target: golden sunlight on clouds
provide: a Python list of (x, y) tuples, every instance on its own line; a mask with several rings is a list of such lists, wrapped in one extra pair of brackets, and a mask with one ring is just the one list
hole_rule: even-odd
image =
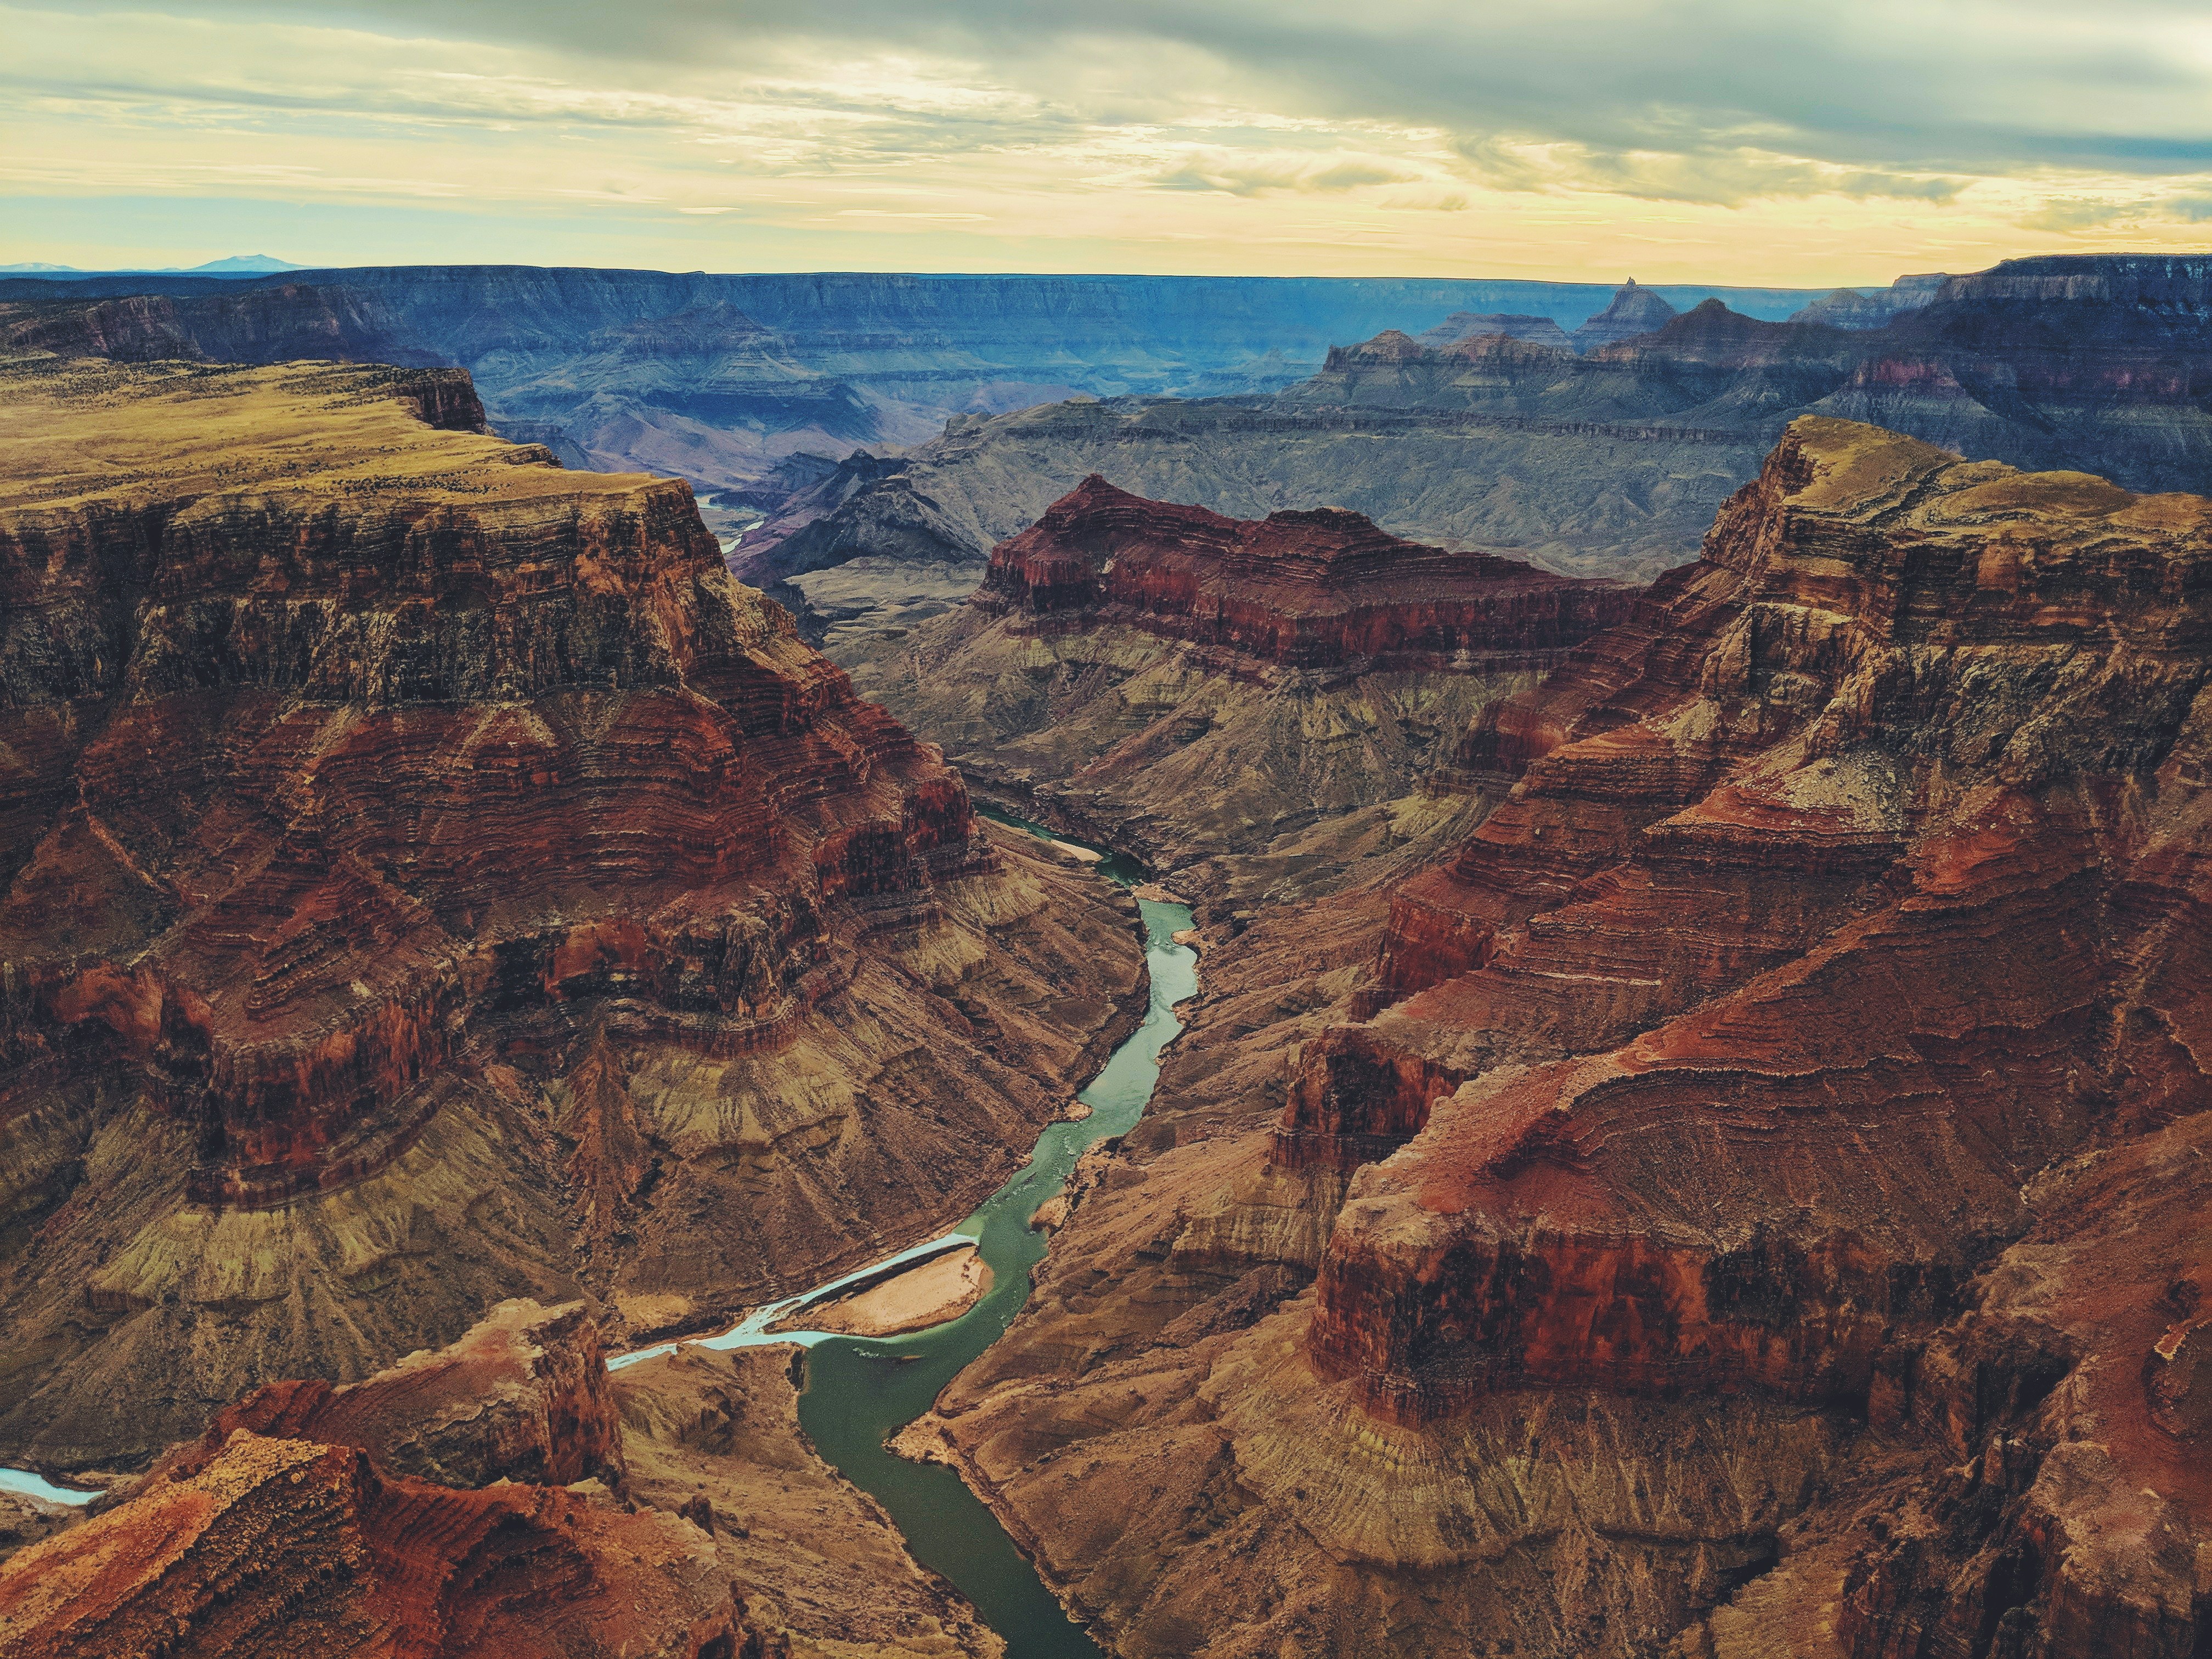
[[(1097, 10), (1077, 33), (982, 3), (922, 28), (893, 9), (842, 8), (842, 21), (774, 27), (644, 4), (635, 36), (547, 32), (537, 10), (487, 3), (422, 9), (394, 0), (346, 27), (300, 23), (296, 9), (0, 9), (8, 111), (0, 160), (10, 235), (0, 257), (89, 264), (180, 261), (262, 246), (302, 263), (503, 259), (737, 269), (850, 267), (1505, 275), (1809, 285), (1883, 280), (1904, 270), (1977, 268), (2012, 254), (2093, 246), (2200, 248), (2212, 213), (2212, 55), (2173, 56), (2150, 7), (2125, 55), (2106, 51), (2070, 113), (2033, 103), (2064, 67), (2028, 48), (2075, 40), (2057, 10), (2046, 38), (2022, 21), (1988, 73), (1937, 68), (1882, 93), (1835, 94), (1880, 65), (1814, 32), (1778, 43), (1755, 11), (1732, 12), (1788, 69), (1765, 79), (1685, 54), (1680, 34), (1713, 18), (1645, 38), (1650, 9), (1590, 7), (1577, 28), (1522, 42), (1540, 75), (1504, 73), (1517, 14), (1498, 13), (1459, 40), (1464, 13), (1384, 5), (1327, 28), (1297, 7), (1200, 9), (1179, 26), (1146, 10)], [(2141, 131), (2111, 136), (2112, 112), (2131, 110)]]

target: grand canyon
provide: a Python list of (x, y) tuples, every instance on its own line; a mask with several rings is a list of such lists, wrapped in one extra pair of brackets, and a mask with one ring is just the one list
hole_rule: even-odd
[[(1425, 275), (1298, 274), (1267, 248), (934, 276), (886, 268), (690, 270), (451, 258), (11, 268), (0, 288), (0, 1657), (65, 1659), (2208, 1659), (2212, 1618), (2212, 260), (2178, 232), (2110, 251), (2070, 196), (2014, 235), (1938, 236), (1912, 214), (1984, 213), (1970, 181), (1806, 161), (1739, 189), (1748, 115), (1683, 179), (1650, 158), (1419, 129), (1407, 48), (1401, 120), (1285, 171), (1201, 146), (1142, 187), (1165, 225), (1419, 210), (1606, 190), (1654, 258), (1632, 282), (1557, 251)], [(823, 104), (816, 70), (763, 50), (733, 179), (770, 179), (839, 237), (979, 237), (1011, 199), (932, 173), (971, 125), (1006, 176), (1034, 165), (1087, 69), (918, 94), (935, 60), (914, 46)], [(661, 120), (734, 144), (693, 91), (562, 104), (549, 70), (485, 56), (483, 72), (409, 68), (386, 105), (303, 82), (299, 110), (503, 99), (426, 156), (562, 113), (556, 223), (665, 199), (583, 159)], [(1123, 189), (1133, 144), (1222, 113), (1189, 97), (1101, 118), (1068, 199)], [(1680, 226), (1713, 205), (1797, 227), (1805, 251), (1690, 258)], [(706, 50), (721, 26), (647, 2), (611, 62)], [(1838, 231), (1772, 205), (1808, 196), (1921, 229)], [(300, 161), (190, 164), (336, 179), (302, 121)], [(1252, 108), (1237, 141), (1324, 124)], [(1881, 283), (1770, 279), (1892, 261)], [(348, 38), (376, 78), (377, 6)]]

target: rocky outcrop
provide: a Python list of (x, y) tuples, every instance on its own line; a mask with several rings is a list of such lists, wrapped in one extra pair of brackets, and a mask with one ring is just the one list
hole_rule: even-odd
[[(1316, 959), (1310, 917), (1265, 918), (1207, 959), (1229, 1001), (1198, 1014), (1164, 1075), (1157, 1122), (1085, 1189), (1022, 1322), (945, 1395), (921, 1436), (960, 1466), (1125, 1653), (1365, 1653), (1455, 1648), (1559, 1655), (1809, 1656), (2192, 1654), (2204, 1639), (2200, 1560), (2212, 1532), (2196, 1443), (2204, 1125), (2204, 727), (2209, 502), (2127, 492), (2082, 474), (2024, 475), (1860, 426), (1802, 420), (1715, 526), (1700, 563), (1657, 583), (1626, 624), (1587, 641), (1540, 690), (1487, 714), (1465, 761), (1519, 779), (1454, 858), (1399, 888), (1372, 967)], [(1091, 1517), (1147, 1540), (1141, 1559)]]
[(1533, 680), (1571, 646), (1627, 611), (1634, 591), (1618, 584), (1571, 581), (1508, 558), (1407, 544), (1343, 510), (1280, 513), (1256, 523), (1132, 496), (1092, 477), (999, 548), (969, 605), (915, 629), (900, 655), (857, 682), (947, 750), (970, 779), (1021, 811), (1106, 837), (1176, 872), (1178, 892), (1232, 909), (1252, 889), (1311, 873), (1336, 882), (1356, 864), (1465, 820), (1477, 788), (1469, 780), (1428, 775), (1483, 709)]
[(1658, 295), (1630, 279), (1616, 294), (1605, 309), (1577, 325), (1571, 337), (1574, 348), (1581, 353), (1656, 331), (1676, 315), (1676, 308)]
[(0, 1141), (11, 1251), (0, 1267), (0, 1326), (27, 1363), (0, 1389), (0, 1435), (21, 1455), (65, 1467), (149, 1455), (270, 1373), (354, 1379), (464, 1329), (506, 1297), (592, 1297), (618, 1328), (681, 1325), (877, 1252), (882, 1230), (947, 1222), (994, 1184), (1138, 996), (1141, 962), (1123, 902), (981, 830), (957, 775), (797, 640), (785, 615), (730, 580), (681, 482), (562, 472), (538, 452), (423, 423), (467, 424), (466, 380), (449, 371), (66, 368), (36, 359), (10, 370), (9, 477), (0, 499), (0, 737), (4, 737)]
[(1530, 341), (1563, 349), (1572, 349), (1572, 337), (1551, 317), (1494, 313), (1487, 315), (1462, 312), (1413, 337), (1419, 345), (1438, 349), (1473, 337), (1496, 335)]
[(1573, 581), (1503, 556), (1413, 544), (1384, 533), (1358, 514), (1336, 508), (1278, 513), (1258, 523), (1232, 521), (1202, 508), (1143, 501), (1091, 475), (1024, 532), (997, 546), (973, 604), (988, 615), (1021, 611), (1041, 629), (1123, 624), (1291, 669), (1342, 670), (1358, 663), (1396, 669), (1529, 665), (1578, 641), (1626, 614), (1633, 591), (1618, 584)]
[(672, 1656), (674, 1659), (788, 1659), (793, 1653), (1003, 1655), (1004, 1646), (954, 1590), (915, 1565), (888, 1518), (819, 1461), (798, 1428), (790, 1350), (714, 1353), (690, 1346), (608, 1373), (599, 1334), (580, 1304), (553, 1310), (520, 1301), (503, 1305), (458, 1343), (336, 1390), (319, 1380), (277, 1382), (240, 1401), (62, 1539), (28, 1550), (0, 1572), (0, 1647), (27, 1655), (335, 1656)]
[(623, 1480), (620, 1419), (599, 1331), (581, 1301), (550, 1310), (524, 1297), (500, 1304), (456, 1343), (439, 1351), (419, 1351), (370, 1378), (336, 1386), (319, 1377), (273, 1383), (219, 1413), (198, 1442), (170, 1458), (164, 1468), (172, 1474), (194, 1474), (221, 1454), (234, 1432), (357, 1447), (389, 1470), (449, 1486), (475, 1488), (503, 1480), (563, 1487), (594, 1477), (613, 1487)]
[[(2021, 1182), (2104, 1125), (2146, 1124), (2212, 1103), (2189, 1053), (2197, 964), (2174, 933), (2196, 909), (2191, 711), (2204, 685), (2198, 567), (2212, 514), (2198, 498), (2138, 498), (2079, 475), (2021, 476), (1863, 428), (1802, 422), (1716, 526), (1701, 564), (1655, 587), (1636, 623), (1545, 689), (1534, 728), (1559, 735), (1453, 862), (1403, 890), (1384, 949), (1382, 994), (1399, 999), (1370, 1037), (1472, 1079), (1432, 1112), (1418, 1146), (1357, 1186), (1324, 1270), (1315, 1353), (1361, 1377), (1376, 1409), (1419, 1413), (1513, 1378), (1646, 1393), (1740, 1389), (1864, 1405), (1881, 1340), (1948, 1317), (1983, 1240), (2018, 1228)], [(2112, 792), (2147, 791), (2141, 817), (2101, 805)], [(1713, 1136), (1692, 1178), (1680, 1149)], [(1820, 1169), (1817, 1191), (1792, 1173), (1808, 1158)], [(1425, 1313), (1417, 1280), (1450, 1304)]]
[(154, 1656), (429, 1656), (447, 1653), (553, 1659), (726, 1659), (768, 1653), (762, 1633), (744, 1621), (706, 1534), (677, 1516), (635, 1514), (560, 1489), (514, 1485), (465, 1493), (386, 1473), (355, 1448), (260, 1437), (240, 1431), (196, 1474), (162, 1480), (118, 1507), (15, 1559), (0, 1575), (0, 1644), (28, 1659), (154, 1659)]

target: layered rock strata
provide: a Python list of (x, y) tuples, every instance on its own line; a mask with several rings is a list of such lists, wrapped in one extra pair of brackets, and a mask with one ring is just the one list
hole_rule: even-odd
[[(2194, 1654), (2209, 1624), (2199, 1562), (2212, 1541), (2197, 1401), (2203, 1254), (2196, 1152), (2207, 1117), (2204, 773), (2212, 501), (2129, 493), (2083, 474), (2024, 475), (1855, 424), (1804, 420), (1717, 521), (1700, 563), (1658, 583), (1626, 624), (1589, 640), (1537, 691), (1486, 718), (1462, 758), (1520, 779), (1455, 857), (1400, 889), (1372, 966), (1312, 964), (1304, 998), (1271, 1006), (1246, 972), (1299, 958), (1303, 921), (1259, 925), (1207, 964), (1237, 1002), (1200, 1013), (1163, 1077), (1159, 1123), (1092, 1184), (1058, 1240), (1031, 1313), (947, 1392), (921, 1437), (962, 1467), (1128, 1654), (1475, 1652), (1803, 1656)], [(1140, 1554), (1103, 1534), (1105, 1515), (1149, 1540)], [(1296, 1038), (1295, 1063), (1267, 1067), (1268, 1040)]]
[(563, 472), (541, 451), (489, 439), (465, 375), (368, 369), (120, 368), (43, 359), (8, 366), (8, 477), (0, 490), (2, 957), (0, 1166), (7, 1170), (0, 1328), (16, 1363), (0, 1386), (0, 1434), (15, 1456), (69, 1468), (148, 1455), (270, 1374), (348, 1379), (461, 1331), (506, 1296), (591, 1297), (619, 1330), (698, 1322), (878, 1252), (883, 1234), (949, 1221), (1001, 1178), (1066, 1085), (1117, 1036), (1142, 979), (1127, 901), (979, 828), (957, 776), (797, 640), (784, 613), (731, 580), (681, 482)]
[(1738, 301), (1670, 295), (1690, 308), (1674, 316), (1651, 290), (1634, 289), (1632, 326), (1570, 342), (1496, 316), (1413, 337), (1394, 328), (1331, 350), (1319, 374), (1270, 395), (1176, 403), (1131, 397), (949, 424), (943, 435), (889, 461), (872, 456), (791, 499), (739, 550), (749, 580), (793, 580), (833, 628), (898, 627), (938, 598), (946, 572), (970, 568), (1090, 471), (1140, 494), (1194, 502), (1241, 518), (1334, 502), (1361, 511), (1398, 536), (1482, 543), (1565, 574), (1648, 578), (1691, 558), (1722, 502), (1750, 477), (1790, 420), (1806, 413), (1875, 422), (1978, 458), (2033, 468), (2085, 468), (2136, 490), (2212, 490), (2212, 265), (2199, 258), (2107, 255), (2014, 260), (1971, 277), (1908, 278), (1858, 310), (1808, 307), (1787, 323)]
[(0, 1643), (9, 1654), (185, 1658), (264, 1654), (314, 1659), (359, 1654), (577, 1659), (859, 1659), (896, 1654), (1000, 1656), (1005, 1650), (956, 1593), (915, 1565), (887, 1518), (821, 1463), (799, 1433), (788, 1350), (714, 1354), (693, 1347), (609, 1375), (599, 1335), (580, 1303), (550, 1310), (524, 1300), (503, 1304), (459, 1343), (337, 1390), (319, 1381), (282, 1381), (239, 1402), (65, 1538), (26, 1552), (0, 1574)]
[(1627, 613), (1635, 590), (1616, 584), (1571, 580), (1496, 556), (1407, 544), (1341, 510), (1278, 514), (1256, 523), (1132, 496), (1093, 477), (995, 550), (986, 577), (968, 606), (917, 629), (899, 658), (857, 682), (941, 744), (969, 778), (1018, 808), (1138, 850), (1165, 869), (1227, 856), (1235, 866), (1183, 872), (1180, 891), (1214, 902), (1318, 867), (1339, 874), (1359, 856), (1464, 820), (1473, 787), (1423, 793), (1423, 781), (1486, 708), (1534, 681), (1575, 643)]

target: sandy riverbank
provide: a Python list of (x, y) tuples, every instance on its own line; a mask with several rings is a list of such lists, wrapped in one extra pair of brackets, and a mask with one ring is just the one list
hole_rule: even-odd
[(799, 1310), (769, 1328), (771, 1332), (808, 1329), (869, 1337), (883, 1337), (928, 1328), (957, 1317), (973, 1307), (993, 1285), (992, 1270), (974, 1246), (945, 1253), (863, 1291)]

